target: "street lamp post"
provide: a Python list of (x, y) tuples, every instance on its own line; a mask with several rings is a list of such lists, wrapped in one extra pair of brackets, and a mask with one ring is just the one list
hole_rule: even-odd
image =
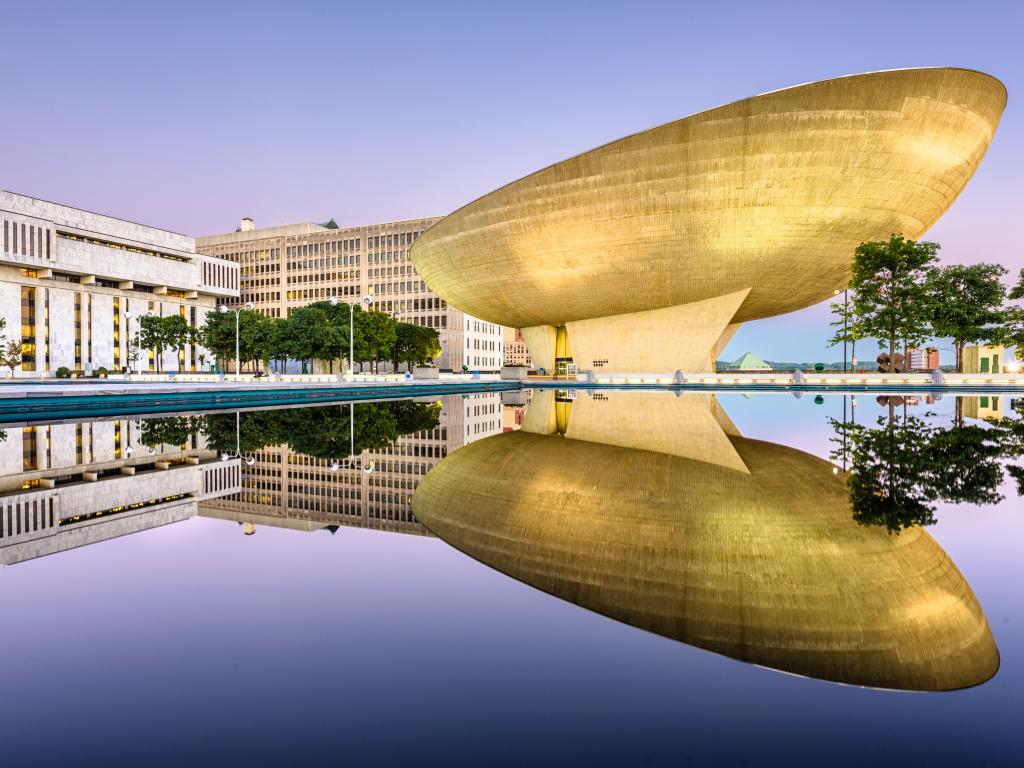
[[(349, 374), (354, 374), (354, 304), (349, 302), (350, 316), (350, 338), (349, 361)], [(365, 295), (361, 298), (361, 302), (368, 308), (372, 303), (372, 296)], [(338, 300), (336, 296), (330, 296), (329, 303), (333, 306), (337, 306)]]
[(240, 412), (236, 410), (236, 449), (233, 454), (226, 451), (220, 453), (220, 461), (225, 462), (233, 458), (239, 458), (248, 466), (254, 465), (255, 461), (255, 457), (250, 454), (243, 455), (240, 449)]
[[(136, 337), (136, 345), (137, 349), (136, 362), (136, 368), (140, 368), (141, 354), (141, 320), (144, 315), (132, 313), (131, 311), (126, 311), (124, 314), (126, 319), (131, 320), (134, 316), (138, 329)], [(144, 317), (151, 317), (155, 316), (153, 311), (150, 310), (145, 313)], [(142, 373), (138, 369), (137, 372)]]
[(848, 289), (844, 289), (844, 346), (843, 344), (844, 352), (844, 374), (847, 373), (847, 348), (848, 326)]
[(354, 444), (354, 403), (350, 403), (350, 453), (349, 457), (342, 461), (334, 460), (329, 467), (332, 472), (337, 472), (344, 466), (347, 468), (360, 468), (365, 474), (372, 474), (375, 469), (375, 462), (371, 460), (364, 465), (361, 460), (361, 457), (355, 457)]
[[(240, 377), (240, 344), (239, 321), (240, 312), (242, 308), (240, 307), (233, 310), (236, 316), (236, 325), (235, 364), (235, 372), (236, 378)], [(218, 309), (221, 314), (225, 314), (231, 309), (226, 305), (221, 304)], [(245, 302), (244, 309), (250, 311), (254, 308), (253, 302)]]
[[(848, 289), (844, 289), (844, 301), (843, 305), (844, 309), (843, 318), (843, 370), (844, 374), (847, 373), (847, 349), (848, 327)], [(834, 292), (834, 296), (838, 295), (839, 291), (837, 288)]]

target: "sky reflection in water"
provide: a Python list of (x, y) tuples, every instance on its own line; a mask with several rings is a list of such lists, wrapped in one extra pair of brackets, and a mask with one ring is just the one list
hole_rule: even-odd
[[(830, 396), (821, 404), (787, 395), (725, 396), (580, 392), (575, 400), (537, 392), (528, 408), (498, 394), (443, 398), (443, 404), (375, 404), (242, 414), (225, 414), (189, 419), (51, 426), (48, 440), (10, 427), (2, 444), (5, 499), (127, 485), (142, 499), (162, 498), (164, 479), (237, 466), (243, 496), (214, 491), (197, 504), (190, 498), (0, 539), (0, 558), (9, 563), (44, 535), (53, 553), (0, 570), (0, 609), (9, 651), (0, 716), (17, 726), (3, 746), (12, 759), (131, 761), (144, 753), (157, 761), (405, 759), (496, 764), (590, 762), (738, 761), (784, 753), (793, 762), (984, 762), (1022, 746), (1010, 719), (1020, 701), (1020, 502), (1014, 476), (1003, 470), (970, 487), (969, 503), (952, 503), (964, 486), (947, 482), (923, 493), (938, 523), (927, 527), (857, 524), (849, 504), (834, 420), (877, 430), (924, 429), (943, 451), (951, 428), (983, 428), (999, 468), (1015, 463), (1013, 421), (1000, 438), (985, 418), (1014, 417), (1009, 398), (895, 405)], [(906, 466), (918, 473), (908, 491), (938, 484), (925, 458), (893, 451), (891, 441), (867, 463), (888, 489)], [(83, 531), (148, 517), (167, 523), (169, 503), (180, 521), (63, 551), (57, 540), (85, 544)], [(25, 478), (44, 480), (76, 472), (80, 482), (18, 490)], [(832, 680), (887, 688), (963, 690), (918, 694), (836, 685)], [(20, 472), (32, 438), (43, 469)], [(799, 677), (736, 662), (737, 658), (796, 673)], [(58, 506), (57, 520), (83, 511)]]

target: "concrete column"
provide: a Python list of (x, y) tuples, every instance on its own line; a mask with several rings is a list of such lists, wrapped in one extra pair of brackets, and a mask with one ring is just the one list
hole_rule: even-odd
[(554, 372), (557, 331), (556, 327), (552, 325), (543, 325), (521, 329), (523, 338), (531, 357), (535, 369), (543, 368), (549, 374)]
[(717, 343), (725, 334), (732, 318), (751, 289), (744, 290), (711, 299), (655, 310), (610, 316), (566, 323), (577, 370), (613, 373), (659, 373), (711, 371), (709, 363)]

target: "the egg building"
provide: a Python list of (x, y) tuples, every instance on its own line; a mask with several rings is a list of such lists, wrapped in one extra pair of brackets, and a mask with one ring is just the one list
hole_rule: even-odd
[(841, 683), (905, 690), (950, 690), (981, 684), (997, 673), (1000, 656), (981, 605), (951, 558), (925, 530), (916, 527), (891, 536), (884, 527), (859, 525), (853, 520), (844, 477), (828, 462), (790, 447), (742, 437), (714, 396), (608, 391), (561, 401), (552, 390), (536, 390), (519, 431), (495, 435), (463, 447), (437, 464), (414, 491), (410, 505), (418, 520), (451, 545), (491, 567), (536, 588), (609, 617), (709, 651), (779, 670)]
[(863, 241), (887, 239), (893, 233), (918, 240), (952, 204), (978, 167), (992, 139), (1007, 99), (1005, 87), (990, 75), (965, 69), (933, 68), (866, 73), (787, 88), (719, 107), (623, 138), (526, 176), (474, 201), (433, 225), (411, 249), (414, 265), (427, 284), (447, 302), (491, 323), (521, 328), (535, 366), (551, 371), (573, 362), (581, 372), (660, 372), (713, 370), (714, 360), (742, 323), (797, 310), (827, 299), (847, 285), (854, 248)]

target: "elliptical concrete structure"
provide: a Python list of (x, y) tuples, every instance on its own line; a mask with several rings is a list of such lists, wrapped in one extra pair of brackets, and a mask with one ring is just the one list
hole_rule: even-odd
[(629, 136), (531, 174), (470, 203), (430, 227), (411, 249), (412, 263), (431, 289), (447, 302), (491, 323), (521, 328), (536, 367), (603, 372), (714, 371), (714, 361), (741, 323), (797, 310), (825, 300), (848, 284), (852, 254), (860, 241), (886, 239), (894, 232), (917, 240), (940, 218), (971, 179), (991, 141), (1008, 98), (1003, 84), (986, 74), (954, 67), (867, 73), (798, 86), (749, 98)]

